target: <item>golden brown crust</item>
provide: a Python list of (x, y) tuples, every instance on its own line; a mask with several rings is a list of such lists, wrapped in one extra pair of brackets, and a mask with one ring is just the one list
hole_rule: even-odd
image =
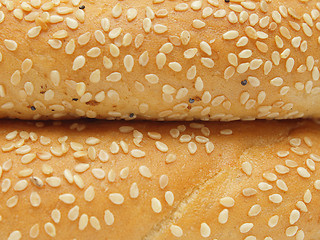
[(105, 1), (54, 1), (56, 5), (49, 0), (19, 1), (2, 0), (0, 8), (0, 117), (7, 117), (27, 119), (61, 119), (81, 117), (108, 119), (120, 118), (127, 119), (191, 120), (196, 119), (208, 120), (269, 119), (320, 117), (319, 108), (319, 32), (320, 28), (319, 17), (320, 4), (317, 0), (301, 1), (268, 0), (254, 1), (231, 0), (229, 4), (222, 0), (169, 1), (159, 0), (119, 1), (115, 0)]
[(33, 123), (14, 121), (1, 121), (0, 130), (1, 160), (0, 197), (1, 235), (6, 239), (12, 234), (10, 239), (30, 239), (30, 233), (38, 239), (93, 239), (131, 239), (135, 240), (178, 239), (180, 228), (182, 234), (180, 239), (205, 239), (210, 232), (209, 239), (229, 240), (242, 239), (293, 239), (288, 235), (293, 234), (296, 239), (319, 239), (318, 227), (320, 192), (319, 170), (320, 152), (320, 126), (310, 121), (292, 121), (274, 122), (256, 121), (249, 124), (238, 122), (226, 124), (200, 123), (154, 123), (98, 122)]

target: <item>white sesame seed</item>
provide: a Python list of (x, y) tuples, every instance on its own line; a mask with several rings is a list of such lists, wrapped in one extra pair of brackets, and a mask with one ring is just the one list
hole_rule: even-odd
[(269, 200), (274, 203), (277, 203), (278, 204), (282, 202), (282, 196), (278, 194), (273, 194), (269, 196)]
[(89, 219), (87, 214), (83, 214), (80, 216), (79, 223), (78, 227), (80, 231), (82, 231), (87, 227)]
[(106, 224), (109, 226), (113, 225), (114, 221), (114, 215), (109, 211), (111, 210), (106, 210), (104, 214), (104, 219)]
[(286, 235), (287, 237), (291, 237), (295, 235), (296, 235), (296, 233), (298, 229), (298, 227), (296, 226), (291, 226), (287, 228), (286, 231)]
[(252, 229), (254, 225), (251, 223), (245, 223), (241, 225), (239, 229), (241, 233), (246, 233), (250, 231)]
[(13, 40), (9, 40), (5, 39), (4, 42), (5, 47), (10, 51), (16, 51), (18, 47), (18, 44)]
[(211, 230), (207, 223), (201, 223), (200, 232), (201, 236), (206, 238), (210, 236), (211, 234)]
[(139, 168), (139, 172), (143, 177), (147, 178), (151, 178), (152, 176), (151, 172), (149, 168), (145, 166), (140, 166)]
[(55, 227), (52, 223), (48, 222), (49, 223), (45, 223), (44, 228), (46, 233), (51, 237), (55, 237), (56, 235), (56, 231)]
[(222, 210), (219, 214), (218, 218), (218, 222), (221, 224), (223, 224), (227, 223), (229, 215), (229, 210), (227, 209)]
[(305, 178), (309, 178), (311, 176), (309, 172), (304, 168), (302, 167), (298, 167), (297, 170), (298, 174), (302, 177)]
[(66, 193), (68, 194), (61, 194), (59, 197), (59, 199), (63, 202), (67, 204), (71, 204), (74, 203), (75, 199), (74, 195), (70, 194)]
[(292, 225), (294, 224), (299, 220), (300, 216), (300, 212), (297, 210), (293, 210), (290, 214), (290, 219), (289, 217), (290, 221), (291, 226)]
[(312, 195), (310, 190), (308, 189), (307, 189), (304, 195), (303, 200), (304, 202), (308, 204), (309, 203), (310, 203), (312, 199)]
[(84, 56), (80, 55), (81, 56), (76, 57), (73, 63), (73, 70), (76, 71), (82, 68), (83, 67), (84, 67), (86, 60)]
[(183, 233), (183, 231), (179, 226), (175, 225), (171, 225), (170, 228), (170, 230), (173, 236), (178, 237), (182, 237)]
[(152, 210), (156, 213), (160, 213), (162, 210), (162, 206), (160, 201), (156, 198), (152, 198), (151, 200), (151, 204)]
[(231, 30), (223, 34), (223, 38), (226, 40), (231, 40), (235, 39), (239, 36), (239, 32), (235, 30)]
[(113, 203), (117, 205), (121, 205), (124, 201), (124, 197), (119, 193), (111, 193), (110, 195), (109, 193), (109, 198), (111, 201)]
[(79, 206), (75, 206), (69, 210), (68, 215), (68, 219), (72, 221), (75, 221), (79, 216)]
[(223, 205), (223, 206), (228, 208), (233, 207), (235, 202), (233, 198), (229, 197), (225, 197), (220, 199), (220, 204)]
[(279, 216), (277, 215), (275, 215), (271, 217), (270, 218), (268, 221), (268, 226), (271, 228), (275, 227), (278, 223), (279, 219)]

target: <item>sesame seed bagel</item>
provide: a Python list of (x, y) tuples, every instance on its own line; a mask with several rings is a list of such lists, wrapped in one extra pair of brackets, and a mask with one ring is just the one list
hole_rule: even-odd
[(242, 122), (226, 123), (172, 123), (162, 124), (139, 122), (130, 124), (123, 122), (55, 122), (37, 122), (1, 121), (0, 134), (1, 155), (0, 176), (0, 223), (1, 239), (69, 239), (86, 240), (91, 239), (126, 240), (216, 239), (223, 240), (283, 239), (314, 240), (320, 239), (319, 225), (320, 177), (319, 171), (320, 153), (320, 125), (310, 121), (293, 121), (271, 122), (257, 121), (247, 124)]
[(126, 1), (34, 0), (22, 1), (0, 0), (0, 117), (27, 119), (68, 119), (82, 117), (104, 119), (203, 120), (223, 120), (282, 119), (320, 117), (319, 52), (320, 42), (320, 3), (316, 0), (262, 0), (258, 1), (232, 0), (196, 0), (192, 1), (146, 0)]

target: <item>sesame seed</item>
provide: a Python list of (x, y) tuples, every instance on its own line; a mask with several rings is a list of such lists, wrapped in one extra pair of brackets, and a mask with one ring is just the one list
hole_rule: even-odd
[(161, 175), (159, 179), (159, 184), (161, 189), (164, 189), (168, 184), (168, 180), (169, 182), (168, 177), (167, 175)]
[(311, 176), (309, 172), (304, 168), (302, 167), (298, 167), (297, 170), (298, 174), (302, 177), (305, 178), (309, 178)]
[(76, 71), (84, 67), (86, 61), (85, 57), (81, 55), (81, 56), (76, 57), (73, 63), (73, 68), (71, 68), (75, 71)]
[(56, 235), (56, 231), (55, 227), (52, 223), (48, 222), (49, 223), (45, 223), (44, 228), (46, 233), (51, 237), (55, 237)]
[(278, 223), (279, 219), (279, 216), (277, 215), (275, 215), (271, 217), (270, 218), (268, 221), (268, 225), (270, 228), (274, 228)]
[(277, 187), (281, 190), (285, 192), (288, 191), (288, 188), (286, 184), (283, 180), (277, 180), (276, 183)]
[(10, 51), (16, 51), (18, 47), (18, 44), (13, 40), (9, 40), (5, 39), (4, 42), (5, 47)]
[(165, 199), (169, 206), (172, 206), (174, 202), (174, 194), (170, 191), (166, 191), (165, 195)]
[(6, 203), (6, 205), (8, 208), (12, 208), (16, 206), (18, 202), (19, 199), (17, 195), (14, 195), (14, 196), (8, 199)]
[(223, 34), (223, 38), (226, 40), (231, 40), (235, 39), (239, 36), (239, 32), (235, 30), (231, 30)]
[(309, 203), (310, 203), (312, 199), (312, 195), (310, 190), (308, 188), (305, 192), (303, 199), (304, 202), (308, 204)]
[(193, 20), (192, 26), (197, 29), (201, 29), (205, 27), (206, 26), (205, 22), (204, 22), (200, 20), (197, 19)]
[(95, 216), (91, 216), (89, 220), (90, 223), (93, 228), (98, 231), (101, 230), (101, 226), (99, 221)]
[(16, 230), (16, 231), (11, 232), (8, 238), (8, 240), (19, 240), (23, 237), (22, 236), (21, 232)]
[(109, 226), (113, 225), (114, 221), (114, 215), (109, 211), (111, 210), (106, 210), (104, 214), (104, 219), (106, 224)]
[(112, 12), (112, 16), (115, 18), (117, 18), (121, 16), (122, 12), (122, 8), (120, 3), (118, 3), (113, 7)]
[(79, 216), (79, 206), (75, 206), (69, 210), (68, 215), (68, 219), (71, 221), (75, 221)]
[(48, 177), (47, 179), (46, 177), (46, 182), (47, 182), (49, 186), (54, 187), (59, 187), (61, 185), (61, 181), (59, 177)]
[(273, 194), (269, 196), (269, 200), (274, 203), (278, 204), (282, 202), (282, 196), (278, 194)]
[(40, 235), (39, 234), (40, 229), (39, 224), (35, 224), (30, 228), (29, 235), (31, 238), (36, 238)]
[(225, 207), (230, 208), (234, 206), (235, 202), (233, 198), (229, 197), (225, 197), (220, 199), (220, 204)]
[(182, 69), (182, 67), (179, 63), (175, 62), (170, 62), (168, 66), (174, 71), (176, 72), (180, 72)]
[(300, 212), (297, 210), (293, 210), (290, 214), (290, 224), (292, 225), (294, 224), (299, 220), (300, 216)]
[(145, 152), (141, 150), (137, 149), (134, 149), (130, 151), (130, 153), (133, 157), (137, 158), (141, 158), (145, 156)]
[(258, 204), (254, 205), (250, 208), (250, 209), (248, 213), (248, 216), (253, 217), (253, 216), (257, 216), (261, 211), (261, 206)]
[(218, 222), (221, 224), (223, 224), (227, 223), (229, 215), (229, 210), (227, 209), (222, 210), (219, 214), (218, 218)]
[(89, 219), (87, 214), (83, 214), (80, 216), (79, 223), (78, 227), (80, 231), (82, 231), (87, 227)]
[(206, 238), (210, 236), (211, 234), (211, 230), (207, 223), (201, 223), (200, 231), (201, 235), (201, 236)]
[(151, 200), (151, 204), (152, 210), (156, 213), (160, 213), (162, 210), (162, 206), (160, 201), (156, 198), (152, 198)]
[(93, 187), (91, 186), (90, 186), (85, 190), (84, 195), (84, 199), (89, 202), (90, 202), (94, 199), (95, 195), (95, 191)]
[(183, 231), (179, 226), (175, 225), (171, 225), (170, 228), (170, 230), (173, 236), (181, 238), (179, 237), (182, 237), (183, 233)]
[(139, 172), (143, 177), (147, 178), (151, 178), (152, 176), (151, 172), (149, 168), (145, 166), (140, 166), (139, 168)]
[(61, 194), (59, 197), (59, 199), (63, 202), (67, 204), (71, 204), (74, 203), (75, 199), (74, 195), (66, 193), (67, 194)]
[(61, 218), (61, 213), (58, 209), (54, 209), (51, 213), (51, 216), (53, 220), (55, 223), (59, 223)]
[(245, 223), (241, 225), (239, 230), (240, 230), (241, 233), (246, 233), (250, 231), (253, 227), (254, 225), (251, 223)]
[(137, 183), (132, 183), (130, 189), (130, 194), (129, 192), (130, 198), (136, 199), (134, 198), (137, 198), (139, 195), (139, 189)]
[(124, 201), (124, 197), (119, 193), (111, 193), (110, 195), (109, 193), (109, 198), (111, 202), (117, 205), (121, 205)]
[(287, 237), (291, 237), (295, 235), (296, 235), (296, 233), (298, 229), (298, 227), (296, 226), (291, 226), (287, 228), (286, 231), (286, 235)]

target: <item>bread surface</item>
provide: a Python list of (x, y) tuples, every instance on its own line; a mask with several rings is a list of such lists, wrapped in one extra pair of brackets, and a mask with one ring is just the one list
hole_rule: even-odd
[(191, 1), (147, 0), (123, 1), (111, 0), (81, 1), (77, 0), (39, 1), (17, 1), (1, 0), (0, 13), (0, 117), (27, 119), (66, 119), (83, 117), (105, 119), (202, 120), (276, 119), (320, 117), (319, 55), (320, 31), (319, 13), (320, 3), (316, 0), (268, 0), (254, 1), (232, 0), (199, 0)]
[(292, 121), (274, 122), (257, 121), (247, 124), (242, 122), (228, 123), (171, 123), (163, 124), (139, 122), (134, 123), (118, 122), (45, 122), (0, 121), (0, 154), (0, 225), (1, 239), (70, 239), (133, 240), (210, 239), (229, 240), (248, 239), (298, 239), (319, 240), (320, 188), (319, 166), (320, 156), (320, 125), (310, 121)]

